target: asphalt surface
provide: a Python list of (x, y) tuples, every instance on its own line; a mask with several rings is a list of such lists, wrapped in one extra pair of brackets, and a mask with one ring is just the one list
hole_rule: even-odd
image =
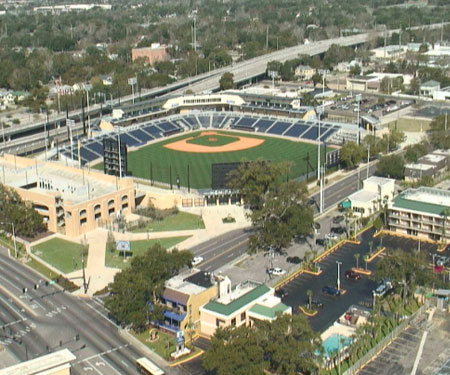
[[(23, 361), (65, 348), (71, 350), (77, 357), (73, 365), (72, 374), (79, 375), (89, 374), (106, 375), (131, 375), (138, 374), (135, 363), (136, 359), (146, 355), (141, 353), (120, 336), (117, 327), (105, 317), (107, 313), (99, 302), (92, 299), (75, 297), (62, 291), (58, 286), (52, 285), (46, 286), (37, 273), (8, 257), (5, 249), (0, 248), (0, 343), (19, 361)], [(176, 369), (165, 369), (166, 373), (177, 374), (182, 370)], [(36, 290), (32, 287), (36, 284), (41, 286)], [(23, 288), (28, 288), (27, 292), (23, 294)], [(79, 334), (79, 340), (74, 339)]]
[[(282, 299), (284, 303), (292, 307), (294, 313), (299, 313), (299, 306), (304, 305), (307, 301), (307, 290), (311, 290), (313, 294), (313, 299), (320, 301), (324, 305), (316, 316), (309, 319), (312, 328), (317, 332), (321, 332), (333, 324), (333, 322), (346, 312), (351, 305), (363, 304), (365, 306), (371, 306), (372, 302), (372, 291), (376, 286), (376, 282), (364, 275), (361, 280), (357, 281), (345, 278), (344, 274), (346, 270), (356, 267), (356, 262), (354, 254), (360, 253), (359, 266), (364, 266), (363, 258), (365, 254), (368, 254), (370, 250), (368, 244), (374, 232), (373, 230), (369, 230), (360, 237), (361, 245), (347, 244), (344, 245), (336, 251), (327, 256), (319, 263), (322, 273), (318, 276), (306, 274), (302, 274), (287, 284), (282, 288), (289, 294)], [(341, 289), (345, 290), (345, 294), (336, 297), (326, 295), (322, 293), (322, 287), (327, 286), (336, 287), (337, 283), (337, 262), (341, 262), (340, 269), (340, 277)], [(376, 260), (368, 264), (368, 269), (373, 271), (376, 263)], [(378, 243), (378, 239), (373, 239), (375, 249)]]

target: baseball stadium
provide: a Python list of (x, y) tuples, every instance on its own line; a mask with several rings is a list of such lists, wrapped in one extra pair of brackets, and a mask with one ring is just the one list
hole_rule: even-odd
[[(158, 186), (194, 188), (199, 191), (214, 189), (213, 176), (214, 166), (260, 159), (273, 162), (290, 161), (291, 168), (286, 178), (302, 180), (317, 173), (319, 142), (321, 165), (333, 166), (339, 162), (339, 145), (349, 134), (353, 136), (355, 126), (325, 122), (318, 122), (313, 108), (290, 110), (283, 116), (279, 115), (280, 107), (272, 108), (278, 112), (274, 116), (270, 107), (259, 107), (257, 103), (252, 103), (234, 98), (231, 100), (232, 95), (216, 95), (187, 96), (181, 97), (184, 102), (174, 105), (170, 98), (159, 107), (159, 111), (122, 111), (120, 119), (105, 119), (100, 122), (95, 136), (82, 139), (76, 143), (61, 150), (61, 160), (68, 158), (97, 169), (104, 170), (104, 139), (114, 140), (126, 146), (127, 162), (122, 175), (126, 174), (138, 179), (145, 179)], [(236, 102), (239, 107), (229, 105), (231, 101)], [(201, 108), (195, 104), (202, 104)]]

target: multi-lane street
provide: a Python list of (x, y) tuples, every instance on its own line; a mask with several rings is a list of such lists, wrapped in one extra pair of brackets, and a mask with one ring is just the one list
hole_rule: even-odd
[[(0, 344), (19, 360), (23, 361), (64, 348), (71, 350), (77, 357), (73, 365), (73, 374), (120, 375), (138, 374), (135, 361), (146, 354), (140, 352), (119, 335), (118, 328), (106, 318), (106, 312), (100, 303), (92, 299), (76, 297), (62, 291), (59, 287), (52, 285), (47, 286), (38, 274), (7, 256), (6, 249), (0, 249)], [(181, 374), (182, 369), (165, 369), (168, 374)], [(34, 285), (39, 285), (39, 289), (34, 289)], [(28, 290), (23, 293), (24, 287)]]

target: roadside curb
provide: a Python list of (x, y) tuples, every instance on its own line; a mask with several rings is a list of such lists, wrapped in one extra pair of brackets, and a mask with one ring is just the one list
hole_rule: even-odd
[(373, 260), (382, 253), (386, 250), (386, 247), (383, 247), (380, 249), (370, 257), (367, 260), (367, 262), (371, 262)]

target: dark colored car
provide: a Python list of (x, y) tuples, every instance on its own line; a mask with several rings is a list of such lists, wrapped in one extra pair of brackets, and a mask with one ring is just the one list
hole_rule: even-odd
[[(313, 299), (311, 301), (312, 308), (321, 308), (323, 307), (323, 303), (317, 300)], [(309, 300), (308, 298), (305, 302), (306, 306), (307, 305), (309, 304)]]
[(324, 246), (325, 244), (325, 239), (316, 239), (316, 245), (320, 246)]
[(341, 227), (332, 227), (331, 230), (332, 233), (339, 234), (344, 234), (346, 232), (345, 228)]
[(334, 287), (326, 286), (322, 288), (322, 293), (325, 294), (332, 296), (338, 296), (340, 295), (340, 291)]
[(281, 298), (287, 297), (288, 293), (285, 289), (281, 288), (277, 290), (276, 289), (275, 295)]
[(334, 224), (338, 224), (345, 220), (345, 217), (342, 215), (337, 215), (339, 216), (335, 216), (332, 221), (333, 221)]
[(299, 257), (297, 256), (293, 256), (291, 257), (287, 257), (286, 260), (288, 263), (296, 264), (300, 264), (302, 261), (303, 260)]
[(359, 280), (363, 277), (360, 274), (352, 270), (348, 270), (345, 272), (345, 276), (347, 279), (358, 280)]

